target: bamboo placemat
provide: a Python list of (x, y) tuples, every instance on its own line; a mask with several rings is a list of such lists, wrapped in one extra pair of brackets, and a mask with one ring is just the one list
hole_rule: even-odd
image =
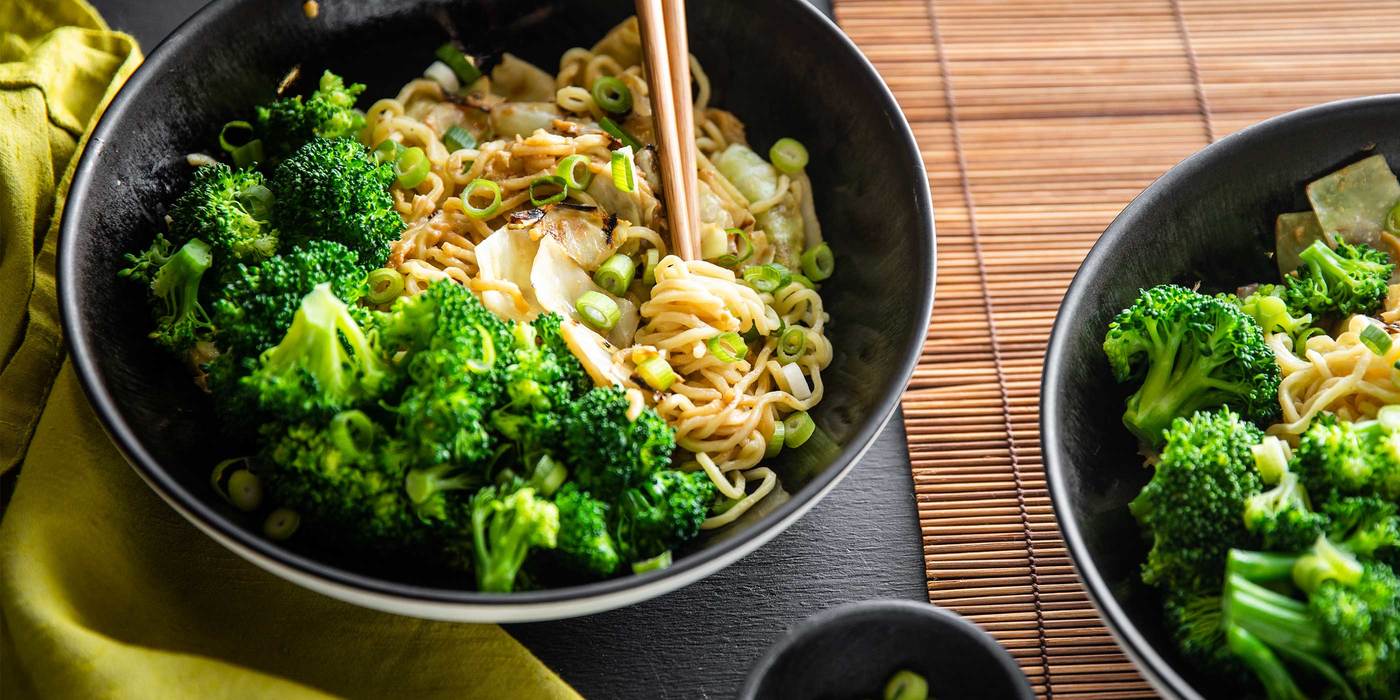
[(1107, 632), (1078, 582), (1054, 521), (1041, 462), (1038, 399), (1044, 347), (1058, 304), (1082, 257), (1119, 210), (1153, 178), (1215, 138), (1282, 111), (1334, 99), (1400, 90), (1400, 3), (1355, 0), (837, 0), (837, 20), (876, 65), (900, 101), (922, 147), (936, 210), (939, 272), (931, 331), (903, 405), (919, 506), (930, 599), (979, 622), (1011, 650), (1041, 696), (1137, 697), (1153, 694)]

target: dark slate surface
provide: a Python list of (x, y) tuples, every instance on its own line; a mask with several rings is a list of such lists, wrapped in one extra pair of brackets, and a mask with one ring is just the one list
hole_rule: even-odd
[[(841, 603), (879, 597), (927, 599), (919, 532), (901, 415), (896, 416), (859, 465), (831, 494), (793, 527), (756, 552), (722, 572), (682, 590), (638, 606), (574, 620), (509, 626), (509, 631), (584, 695), (597, 698), (722, 698), (734, 695), (749, 667), (786, 628), (817, 611)], [(132, 33), (149, 50), (201, 5), (203, 0), (92, 0), (113, 26)], [(818, 0), (817, 4), (829, 9), (829, 2)]]

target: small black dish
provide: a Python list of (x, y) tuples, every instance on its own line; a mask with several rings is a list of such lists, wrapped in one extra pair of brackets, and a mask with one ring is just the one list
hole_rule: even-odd
[(905, 600), (870, 600), (838, 606), (817, 614), (791, 628), (754, 666), (738, 696), (742, 700), (777, 700), (787, 698), (845, 700), (881, 697), (887, 680), (899, 670), (911, 670), (927, 679), (931, 698), (967, 698), (1030, 699), (1034, 697), (1027, 679), (1009, 654), (985, 631), (954, 613), (929, 604)]
[(1086, 258), (1064, 297), (1049, 344), (1041, 393), (1041, 430), (1048, 483), (1056, 516), (1078, 572), (1113, 634), (1155, 687), (1167, 697), (1222, 697), (1231, 692), (1209, 681), (1180, 657), (1163, 624), (1160, 596), (1140, 581), (1139, 571), (1148, 547), (1126, 506), (1151, 476), (1121, 418), (1129, 388), (1115, 383), (1101, 347), (1110, 318), (1134, 300), (1140, 289), (1171, 281), (1212, 291), (1233, 290), (1241, 284), (1277, 277), (1277, 268), (1269, 256), (1274, 246), (1274, 220), (1279, 213), (1308, 210), (1304, 184), (1368, 155), (1384, 154), (1392, 165), (1400, 162), (1400, 95), (1384, 95), (1330, 103), (1283, 114), (1242, 130), (1202, 150), (1172, 168), (1134, 199), (1107, 229)]

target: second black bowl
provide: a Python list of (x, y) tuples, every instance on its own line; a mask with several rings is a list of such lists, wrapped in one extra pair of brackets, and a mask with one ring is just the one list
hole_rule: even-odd
[(1140, 289), (1172, 281), (1222, 291), (1278, 275), (1272, 259), (1274, 220), (1279, 213), (1309, 209), (1303, 185), (1365, 155), (1384, 153), (1391, 164), (1400, 164), (1400, 95), (1386, 95), (1325, 104), (1276, 117), (1222, 139), (1175, 166), (1141, 193), (1111, 224), (1085, 260), (1064, 298), (1049, 344), (1042, 387), (1041, 426), (1047, 475), (1055, 512), (1075, 565), (1110, 629), (1154, 685), (1170, 697), (1218, 697), (1227, 691), (1213, 686), (1180, 658), (1162, 623), (1158, 594), (1141, 583), (1137, 572), (1148, 548), (1126, 506), (1151, 476), (1121, 420), (1128, 390), (1114, 381), (1101, 347), (1110, 318), (1133, 301)]

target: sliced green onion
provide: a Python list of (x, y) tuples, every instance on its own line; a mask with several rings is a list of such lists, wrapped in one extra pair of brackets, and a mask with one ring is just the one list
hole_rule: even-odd
[(783, 265), (776, 263), (766, 264), (747, 267), (742, 274), (744, 281), (757, 291), (764, 293), (771, 293), (786, 285), (790, 280), (790, 271)]
[(709, 353), (722, 362), (731, 363), (744, 358), (747, 354), (748, 348), (742, 337), (737, 332), (725, 332), (711, 338), (706, 342)]
[(676, 378), (674, 371), (666, 360), (660, 357), (654, 357), (637, 366), (637, 372), (646, 383), (657, 391), (666, 391), (674, 382)]
[(1391, 336), (1380, 327), (1375, 325), (1368, 324), (1360, 333), (1360, 339), (1362, 343), (1376, 354), (1382, 356), (1388, 353), (1392, 345)]
[(468, 87), (482, 77), (482, 73), (466, 55), (453, 42), (448, 42), (436, 49), (435, 56), (450, 68), (451, 68), (461, 82), (463, 87)]
[(803, 252), (800, 258), (803, 273), (814, 282), (820, 282), (826, 280), (833, 274), (835, 265), (834, 256), (829, 246), (824, 242)]
[(647, 249), (646, 256), (646, 263), (643, 270), (642, 279), (643, 284), (648, 285), (653, 285), (656, 283), (655, 272), (659, 262), (659, 252), (656, 248)]
[(394, 167), (397, 184), (404, 189), (414, 189), (426, 179), (430, 171), (430, 161), (421, 147), (410, 147), (403, 151), (395, 162)]
[(347, 410), (337, 414), (331, 419), (329, 427), (329, 436), (334, 447), (351, 458), (358, 458), (370, 449), (373, 438), (374, 425), (371, 420), (362, 410)]
[(794, 175), (803, 170), (809, 161), (809, 156), (807, 150), (803, 144), (795, 139), (785, 137), (774, 143), (769, 152), (770, 160), (775, 167), (786, 174)]
[(616, 114), (624, 114), (631, 110), (633, 103), (633, 97), (631, 92), (624, 82), (614, 76), (602, 76), (595, 81), (591, 90), (594, 100), (603, 110)]
[[(495, 215), (501, 206), (502, 198), (501, 190), (498, 184), (490, 180), (479, 178), (472, 181), (463, 192), (461, 198), (465, 209), (469, 215), (479, 219), (487, 219)], [(472, 203), (473, 196), (483, 188), (492, 198), (490, 203), (484, 207), (478, 207)]]
[(262, 500), (262, 486), (259, 478), (252, 472), (246, 469), (241, 469), (232, 473), (228, 480), (228, 500), (235, 507), (246, 512), (252, 512), (258, 508)]
[(616, 296), (621, 296), (625, 294), (635, 274), (636, 264), (632, 258), (623, 254), (615, 254), (609, 258), (595, 271), (593, 279), (596, 284)]
[(222, 127), (219, 136), (219, 142), (222, 149), (231, 154), (254, 140), (255, 130), (250, 122), (239, 120), (229, 122)]
[(605, 332), (611, 330), (616, 324), (620, 317), (620, 309), (613, 299), (601, 293), (594, 291), (587, 291), (576, 300), (575, 308), (586, 324), (594, 328)]
[(263, 529), (264, 534), (270, 539), (279, 541), (288, 539), (295, 533), (299, 526), (300, 520), (299, 514), (293, 510), (285, 508), (280, 508), (270, 513), (264, 522)]
[(723, 255), (727, 254), (728, 248), (728, 236), (725, 230), (712, 225), (702, 227), (701, 234), (701, 259), (713, 261)]
[(565, 466), (548, 455), (544, 455), (538, 461), (533, 475), (530, 482), (539, 494), (545, 497), (550, 497), (559, 489), (567, 478), (569, 472)]
[(240, 168), (245, 168), (254, 164), (260, 162), (264, 159), (264, 150), (262, 141), (259, 139), (254, 139), (232, 151), (232, 157), (235, 167)]
[(608, 117), (603, 117), (599, 123), (600, 127), (607, 133), (618, 141), (622, 142), (624, 146), (632, 148), (633, 151), (642, 150), (643, 144), (623, 129), (615, 121)]
[(466, 364), (468, 370), (477, 374), (485, 374), (491, 370), (496, 359), (496, 353), (492, 336), (482, 324), (473, 324), (481, 339), (482, 349), (482, 358), (470, 358)]
[(262, 185), (253, 185), (240, 192), (237, 196), (237, 201), (243, 206), (245, 211), (256, 220), (265, 222), (270, 220), (272, 207), (275, 199), (271, 190)]
[(613, 183), (618, 190), (625, 193), (630, 193), (636, 190), (635, 177), (634, 150), (630, 145), (611, 152), (611, 168)]
[[(567, 186), (573, 190), (585, 190), (591, 183), (594, 175), (589, 166), (589, 160), (587, 156), (580, 154), (574, 154), (561, 159), (556, 169), (556, 175), (563, 179)], [(581, 165), (583, 172), (581, 177), (574, 176)]]
[(1377, 415), (1377, 419), (1382, 426), (1389, 432), (1394, 432), (1400, 429), (1400, 405), (1392, 405), (1382, 406), (1378, 411)]
[(391, 268), (378, 268), (368, 275), (368, 288), (367, 299), (371, 304), (378, 305), (387, 303), (399, 297), (405, 288), (406, 284), (404, 276), (396, 270)]
[(883, 700), (928, 700), (930, 696), (927, 681), (923, 676), (908, 670), (900, 670), (889, 679), (884, 689)]
[(235, 466), (246, 466), (248, 462), (248, 458), (244, 457), (236, 457), (234, 458), (226, 459), (217, 463), (211, 473), (210, 481), (213, 488), (226, 500), (228, 500), (227, 483), (227, 476)]
[(443, 139), (444, 144), (451, 153), (459, 150), (470, 149), (476, 147), (477, 141), (471, 132), (459, 126), (453, 126), (444, 134)]
[(806, 349), (807, 335), (805, 329), (799, 326), (792, 326), (783, 331), (778, 341), (775, 354), (780, 364), (786, 364), (796, 361)]
[(790, 284), (797, 284), (808, 289), (816, 289), (815, 283), (804, 275), (799, 273), (790, 273)]
[(1394, 234), (1400, 235), (1400, 203), (1397, 203), (1389, 212), (1386, 218), (1385, 226), (1388, 231)]
[(396, 163), (400, 154), (407, 149), (400, 143), (392, 139), (386, 139), (378, 144), (373, 151), (373, 155), (377, 162), (382, 163)]
[(781, 451), (785, 444), (785, 439), (786, 427), (783, 421), (779, 420), (775, 420), (772, 436), (768, 440), (765, 449), (764, 457), (768, 459), (776, 457)]
[[(555, 175), (539, 177), (529, 184), (529, 195), (532, 205), (539, 207), (558, 202), (566, 198), (568, 194), (568, 185), (563, 177)], [(536, 189), (544, 188), (546, 192), (550, 188), (556, 188), (554, 192), (543, 196)]]
[(660, 555), (647, 559), (632, 563), (632, 568), (634, 573), (639, 574), (655, 570), (667, 569), (673, 562), (672, 552), (668, 550)]
[(785, 430), (785, 447), (800, 448), (811, 437), (815, 430), (815, 424), (808, 413), (804, 411), (799, 411), (790, 415), (784, 420)]
[[(750, 259), (754, 252), (751, 238), (747, 232), (739, 228), (731, 228), (726, 230), (726, 252), (712, 260), (715, 264), (728, 268), (734, 268)], [(728, 252), (728, 236), (735, 236), (735, 252)]]

